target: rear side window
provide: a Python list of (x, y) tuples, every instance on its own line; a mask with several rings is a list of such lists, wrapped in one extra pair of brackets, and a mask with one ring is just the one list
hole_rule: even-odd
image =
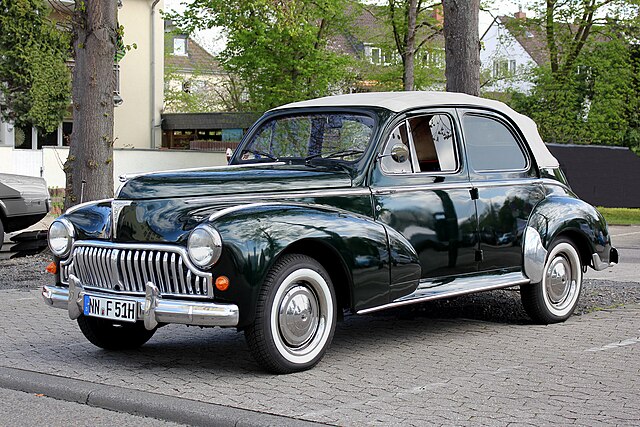
[(469, 162), (472, 168), (477, 171), (490, 171), (521, 170), (527, 167), (527, 159), (516, 139), (507, 127), (499, 121), (490, 117), (473, 115), (464, 115), (463, 125)]

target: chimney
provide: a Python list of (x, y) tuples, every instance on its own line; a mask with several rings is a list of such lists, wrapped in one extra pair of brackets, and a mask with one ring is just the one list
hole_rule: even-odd
[(521, 7), (520, 6), (518, 13), (517, 11), (514, 15), (515, 19), (524, 20), (526, 19), (526, 13), (522, 11)]
[(441, 27), (443, 25), (444, 19), (443, 13), (443, 9), (442, 5), (436, 5), (438, 6), (434, 6), (431, 13), (431, 17), (436, 21), (437, 25)]

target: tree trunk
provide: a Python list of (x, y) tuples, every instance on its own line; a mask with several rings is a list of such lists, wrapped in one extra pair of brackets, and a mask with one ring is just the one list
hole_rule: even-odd
[(407, 30), (405, 38), (405, 54), (403, 57), (403, 89), (406, 91), (410, 91), (414, 90), (414, 72), (415, 46), (417, 12), (417, 0), (409, 0), (407, 14)]
[(480, 88), (480, 46), (478, 25), (479, 11), (479, 0), (443, 0), (445, 51), (446, 65), (445, 69), (446, 85), (446, 90), (450, 92), (460, 92), (478, 96)]
[(73, 129), (68, 159), (65, 164), (66, 186), (65, 209), (81, 202), (113, 197), (113, 145), (114, 109), (113, 96), (115, 87), (114, 72), (114, 62), (116, 39), (117, 13), (117, 0), (76, 0), (73, 22), (75, 65), (73, 71)]

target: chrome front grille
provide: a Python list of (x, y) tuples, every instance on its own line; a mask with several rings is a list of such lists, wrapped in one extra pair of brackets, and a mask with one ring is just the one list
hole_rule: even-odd
[(68, 284), (69, 275), (74, 274), (86, 288), (93, 288), (129, 294), (144, 294), (146, 282), (151, 282), (157, 286), (163, 296), (213, 297), (211, 274), (200, 271), (189, 261), (186, 250), (182, 247), (166, 245), (134, 244), (122, 244), (94, 241), (80, 241), (75, 243), (70, 258), (61, 262), (61, 278), (63, 283)]

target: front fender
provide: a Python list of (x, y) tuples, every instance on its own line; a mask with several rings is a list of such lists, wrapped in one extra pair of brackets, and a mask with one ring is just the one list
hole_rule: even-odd
[[(539, 243), (545, 252), (556, 238), (561, 235), (566, 235), (571, 238), (578, 247), (583, 264), (599, 267), (593, 263), (593, 255), (597, 254), (599, 259), (608, 265), (611, 260), (609, 255), (612, 251), (611, 240), (606, 221), (599, 211), (589, 204), (579, 199), (568, 196), (550, 196), (541, 201), (534, 209), (529, 219), (524, 248), (525, 272), (533, 281), (540, 281), (542, 273), (534, 271), (532, 259), (532, 247), (535, 243), (535, 233), (539, 235)], [(540, 255), (539, 247), (537, 253), (538, 259)], [(540, 264), (537, 260), (534, 264)], [(542, 264), (538, 268), (543, 269)]]
[(216, 293), (216, 298), (238, 304), (240, 308), (240, 328), (253, 321), (258, 293), (268, 272), (280, 256), (295, 244), (307, 245), (314, 244), (313, 248), (323, 248), (338, 255), (347, 273), (349, 283), (337, 283), (333, 286), (349, 286), (353, 308), (360, 309), (388, 303), (389, 285), (389, 252), (385, 227), (369, 218), (333, 208), (319, 205), (270, 203), (245, 205), (223, 210), (211, 216), (208, 221), (220, 232), (223, 243), (222, 256), (213, 269), (214, 278), (223, 275), (229, 277), (231, 285), (227, 291)]

